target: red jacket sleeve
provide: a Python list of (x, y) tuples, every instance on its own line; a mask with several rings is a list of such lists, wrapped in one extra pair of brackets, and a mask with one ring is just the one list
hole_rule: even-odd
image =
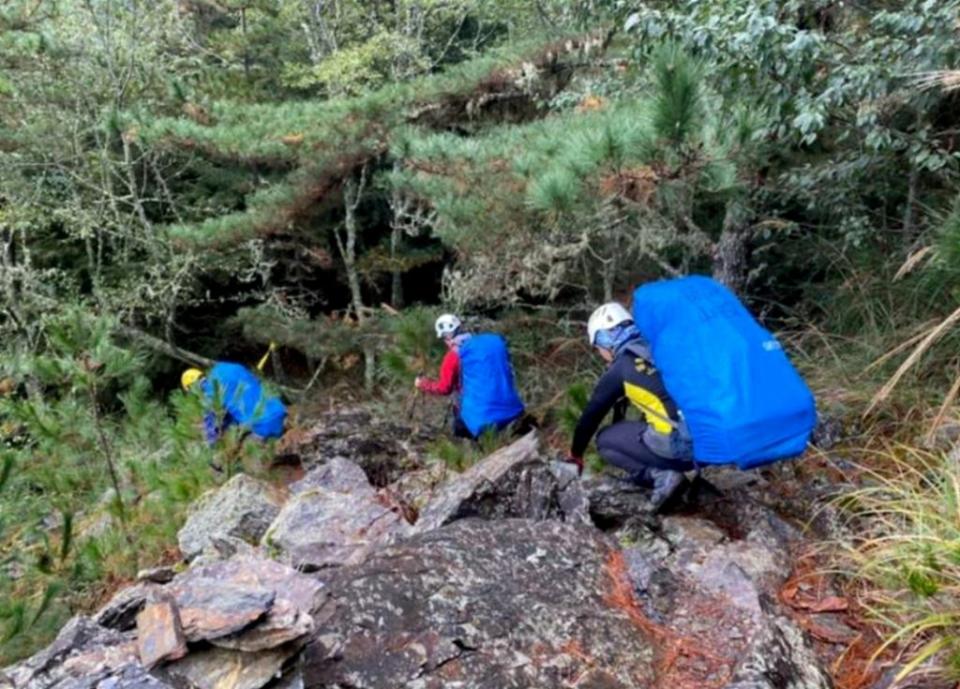
[(422, 379), (419, 388), (423, 392), (434, 395), (448, 395), (459, 389), (460, 375), (460, 364), (458, 352), (452, 349), (447, 352), (442, 361), (438, 380), (426, 379)]

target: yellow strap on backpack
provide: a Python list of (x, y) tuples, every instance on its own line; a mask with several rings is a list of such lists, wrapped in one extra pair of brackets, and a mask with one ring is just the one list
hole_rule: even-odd
[(257, 364), (256, 368), (258, 372), (262, 372), (263, 369), (270, 355), (276, 348), (276, 343), (271, 341), (269, 347), (267, 351)]

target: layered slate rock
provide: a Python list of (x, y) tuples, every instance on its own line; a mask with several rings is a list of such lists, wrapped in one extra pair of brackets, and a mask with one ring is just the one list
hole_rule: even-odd
[[(318, 622), (310, 611), (323, 609), (323, 584), (278, 562), (240, 554), (228, 560), (195, 567), (175, 577), (169, 585), (139, 584), (120, 594), (97, 618), (77, 617), (69, 623), (51, 646), (25, 661), (4, 671), (15, 689), (163, 689), (168, 688), (259, 689), (273, 682), (289, 669), (289, 678), (297, 677), (296, 658), (303, 645), (316, 630)], [(107, 628), (96, 621), (106, 620), (126, 630)]]
[(144, 607), (151, 595), (160, 590), (159, 585), (148, 582), (142, 582), (120, 591), (94, 615), (95, 621), (102, 626), (119, 631), (128, 631), (136, 627), (136, 617)]
[[(551, 465), (545, 458), (537, 432), (532, 431), (521, 439), (501, 449), (470, 468), (441, 487), (421, 513), (414, 527), (415, 533), (424, 533), (463, 518), (478, 517), (489, 519), (522, 518), (541, 520), (549, 519), (585, 521), (587, 502), (582, 495), (577, 481)], [(571, 511), (567, 515), (564, 507)]]
[(409, 528), (402, 511), (390, 502), (385, 493), (374, 489), (358, 466), (343, 459), (334, 464), (309, 473), (295, 489), (295, 494), (285, 506), (263, 538), (263, 544), (271, 554), (297, 568), (306, 571), (314, 571), (322, 568), (361, 563), (376, 549), (408, 535)]
[(295, 640), (301, 640), (315, 628), (311, 611), (318, 606), (323, 597), (321, 583), (272, 560), (240, 555), (227, 560), (192, 569), (178, 576), (165, 592), (173, 597), (179, 609), (184, 632), (189, 642), (204, 641), (226, 649), (256, 652), (283, 646)]
[(221, 487), (206, 493), (195, 503), (185, 524), (178, 534), (179, 547), (185, 559), (192, 560), (213, 544), (216, 539), (234, 539), (253, 544), (258, 542), (279, 512), (285, 500), (283, 492), (263, 482), (242, 474), (238, 474)]
[(166, 667), (163, 672), (179, 687), (188, 687), (192, 689), (260, 689), (270, 683), (274, 678), (279, 677), (286, 662), (293, 654), (294, 649), (276, 649), (255, 653), (249, 653), (219, 648), (212, 648), (193, 653), (182, 660)]
[(137, 617), (137, 641), (139, 654), (142, 664), (149, 669), (163, 661), (179, 659), (187, 654), (187, 642), (183, 632), (178, 609), (172, 598), (166, 597), (155, 600), (146, 605)]
[(180, 611), (180, 617), (184, 633), (191, 642), (212, 640), (232, 634), (250, 626), (264, 616), (272, 608), (276, 595), (275, 591), (257, 585), (239, 584), (219, 581), (213, 578), (201, 578), (197, 577), (183, 582), (175, 582), (172, 591)]
[(173, 689), (172, 685), (151, 676), (139, 661), (137, 643), (133, 634), (120, 632), (102, 627), (89, 617), (79, 616), (70, 620), (50, 646), (20, 664), (4, 670), (15, 689), (122, 689)]
[(653, 649), (636, 620), (636, 613), (617, 596), (617, 575), (609, 568), (618, 550), (604, 535), (589, 527), (555, 521), (469, 519), (423, 534), (375, 554), (362, 565), (325, 571), (320, 574), (330, 596), (321, 611), (328, 617), (304, 651), (303, 678), (307, 687), (422, 689), (457, 686), (463, 689), (522, 687), (603, 687), (617, 689), (651, 687)]

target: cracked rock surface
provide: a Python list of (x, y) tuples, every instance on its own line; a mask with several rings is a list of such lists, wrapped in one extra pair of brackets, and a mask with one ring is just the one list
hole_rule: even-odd
[(649, 686), (652, 679), (652, 646), (614, 596), (615, 582), (609, 564), (616, 547), (596, 529), (554, 521), (467, 519), (415, 537), (401, 545), (385, 549), (360, 566), (330, 571), (321, 577), (330, 596), (325, 605), (330, 618), (304, 651), (304, 681), (308, 687), (403, 688), (459, 687), (466, 688), (578, 686), (588, 673), (611, 689)]

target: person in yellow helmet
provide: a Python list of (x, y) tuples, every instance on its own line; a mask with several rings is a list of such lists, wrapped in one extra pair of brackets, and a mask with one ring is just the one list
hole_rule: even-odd
[(181, 386), (185, 391), (189, 390), (194, 383), (203, 378), (204, 374), (200, 369), (194, 368), (188, 368), (181, 374)]
[[(269, 395), (264, 391), (258, 376), (240, 364), (228, 362), (218, 362), (206, 374), (198, 368), (186, 369), (181, 376), (181, 385), (187, 391), (198, 390), (205, 403), (204, 426), (205, 438), (212, 445), (229, 426), (238, 425), (261, 438), (273, 438), (282, 436), (287, 409), (278, 397)], [(223, 411), (221, 420), (213, 407), (218, 400)]]

